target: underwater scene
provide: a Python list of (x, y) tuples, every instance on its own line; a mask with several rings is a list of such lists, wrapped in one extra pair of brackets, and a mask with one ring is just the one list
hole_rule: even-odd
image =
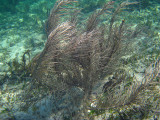
[(70, 0), (0, 0), (0, 120), (160, 120), (160, 0)]

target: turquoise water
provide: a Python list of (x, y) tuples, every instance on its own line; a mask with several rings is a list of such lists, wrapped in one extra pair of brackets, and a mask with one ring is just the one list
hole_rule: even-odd
[[(159, 82), (160, 74), (159, 68), (160, 64), (159, 60), (160, 50), (160, 0), (130, 0), (131, 4), (127, 5), (120, 9), (117, 9), (123, 1), (126, 5), (128, 2), (124, 0), (117, 0), (113, 1), (107, 0), (79, 0), (75, 2), (74, 0), (70, 3), (65, 5), (60, 5), (56, 12), (52, 11), (56, 8), (58, 3), (54, 0), (1, 0), (0, 3), (0, 120), (75, 120), (120, 119), (159, 119), (160, 99), (160, 86)], [(105, 3), (109, 3), (101, 15), (100, 13)]]

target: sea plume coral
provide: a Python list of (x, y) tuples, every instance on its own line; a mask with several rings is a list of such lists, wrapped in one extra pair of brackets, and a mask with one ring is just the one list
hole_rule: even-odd
[[(109, 25), (106, 25), (106, 28), (98, 27), (98, 20), (99, 16), (105, 13), (109, 13), (107, 12), (114, 7), (111, 5), (115, 2), (109, 2), (101, 9), (97, 12), (95, 12), (89, 17), (87, 22), (86, 27), (82, 32), (78, 32), (77, 28), (75, 23), (71, 21), (68, 21), (57, 24), (57, 19), (56, 15), (60, 16), (59, 10), (69, 10), (70, 7), (66, 8), (66, 4), (71, 4), (76, 1), (64, 0), (59, 0), (52, 10), (49, 18), (47, 22), (47, 27), (48, 39), (45, 46), (44, 50), (37, 56), (33, 59), (32, 70), (32, 75), (35, 81), (40, 84), (45, 85), (54, 90), (61, 90), (65, 89), (70, 86), (74, 86), (81, 87), (85, 92), (87, 94), (91, 92), (93, 84), (97, 81), (101, 79), (101, 77), (105, 74), (105, 70), (108, 65), (112, 59), (114, 54), (120, 49), (121, 41), (123, 40), (124, 26), (124, 20), (118, 25), (114, 25), (116, 15), (120, 12), (122, 8), (133, 3), (123, 2), (125, 3), (120, 4), (113, 14)], [(108, 31), (107, 36), (105, 31)]]
[[(141, 114), (142, 115), (137, 118), (140, 119), (146, 119), (152, 114), (154, 114), (154, 116), (159, 112), (160, 104), (159, 105), (160, 100), (159, 85), (160, 65), (160, 60), (159, 62), (160, 57), (158, 57), (155, 61), (154, 63), (150, 64), (151, 65), (146, 68), (143, 78), (139, 81), (135, 76), (131, 77), (130, 75), (127, 75), (125, 70), (118, 71), (114, 76), (114, 79), (113, 79), (105, 84), (103, 88), (104, 92), (103, 94), (99, 95), (99, 97), (97, 97), (97, 101), (94, 103), (97, 103), (94, 107), (92, 106), (88, 109), (98, 111), (103, 111), (112, 110), (118, 113), (118, 116), (122, 119), (136, 119), (135, 115)], [(131, 82), (125, 82), (127, 81), (133, 81)]]

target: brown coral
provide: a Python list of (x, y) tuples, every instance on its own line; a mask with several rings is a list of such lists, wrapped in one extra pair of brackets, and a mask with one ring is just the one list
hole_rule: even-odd
[[(93, 13), (89, 19), (86, 25), (86, 29), (81, 32), (77, 31), (75, 23), (68, 21), (61, 23), (57, 24), (57, 19), (59, 18), (55, 16), (60, 16), (58, 11), (65, 10), (69, 10), (70, 9), (62, 6), (69, 4), (76, 1), (64, 0), (60, 0), (62, 1), (58, 1), (51, 12), (50, 16), (47, 23), (48, 29), (47, 27), (48, 38), (47, 42), (43, 51), (33, 60), (33, 64), (32, 75), (35, 81), (44, 85), (46, 85), (50, 88), (54, 90), (60, 90), (65, 89), (69, 86), (77, 86), (83, 88), (86, 93), (90, 93), (93, 85), (96, 81), (100, 80), (100, 78), (105, 72), (106, 68), (112, 59), (114, 54), (120, 49), (121, 42), (123, 39), (124, 23), (124, 19), (119, 26), (114, 24), (115, 20), (115, 16), (119, 13), (121, 9), (130, 3), (126, 2), (119, 5), (119, 6), (115, 11), (111, 19), (110, 25), (106, 26), (106, 28), (101, 27), (97, 27), (98, 23), (98, 17), (103, 14), (109, 11), (112, 7), (113, 2), (107, 3), (100, 11)], [(105, 35), (106, 33), (104, 32), (107, 28), (109, 32)]]

